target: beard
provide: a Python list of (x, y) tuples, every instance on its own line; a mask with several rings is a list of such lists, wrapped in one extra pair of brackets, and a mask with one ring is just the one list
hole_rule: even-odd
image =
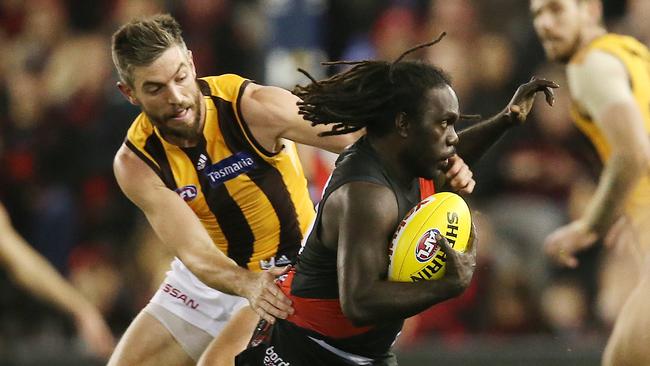
[(191, 104), (186, 103), (181, 106), (182, 109), (186, 109), (193, 112), (194, 116), (191, 122), (187, 124), (179, 124), (173, 125), (171, 121), (175, 114), (171, 113), (162, 115), (143, 109), (143, 111), (150, 120), (159, 130), (163, 136), (168, 136), (183, 139), (191, 139), (195, 138), (200, 134), (201, 116), (201, 97), (202, 95), (198, 87)]
[(579, 34), (576, 34), (567, 46), (562, 49), (564, 50), (557, 50), (553, 51), (545, 50), (546, 55), (548, 60), (554, 62), (559, 62), (563, 64), (567, 64), (571, 59), (579, 50), (581, 42), (581, 38)]

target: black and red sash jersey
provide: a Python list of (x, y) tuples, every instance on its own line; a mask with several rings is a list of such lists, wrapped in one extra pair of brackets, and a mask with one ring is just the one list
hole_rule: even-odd
[[(325, 202), (332, 193), (346, 183), (357, 181), (370, 182), (388, 187), (394, 192), (397, 202), (399, 219), (405, 216), (409, 210), (421, 200), (422, 196), (432, 194), (434, 189), (431, 184), (420, 186), (418, 179), (414, 179), (410, 187), (405, 189), (390, 175), (382, 165), (377, 154), (364, 136), (340, 155), (317, 208), (317, 216), (306, 238), (295, 268), (281, 284), (281, 288), (292, 298), (295, 312), (287, 320), (305, 331), (309, 336), (319, 338), (339, 350), (374, 359), (386, 358), (390, 348), (402, 326), (402, 321), (387, 322), (375, 326), (357, 327), (343, 314), (339, 299), (337, 265), (337, 251), (325, 247), (321, 241), (318, 234), (321, 229), (322, 212)], [(386, 256), (390, 243), (386, 242)]]

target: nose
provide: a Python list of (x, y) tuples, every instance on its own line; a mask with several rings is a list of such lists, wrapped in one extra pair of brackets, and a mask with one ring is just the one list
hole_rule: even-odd
[(535, 17), (534, 22), (534, 26), (539, 34), (542, 34), (542, 32), (545, 32), (552, 28), (552, 20), (550, 15), (546, 12), (542, 12)]
[(449, 130), (447, 138), (447, 141), (448, 145), (453, 146), (457, 145), (457, 144), (459, 141), (459, 137), (455, 129), (456, 128), (450, 127)]
[(173, 85), (168, 88), (168, 94), (167, 99), (169, 104), (173, 105), (177, 105), (181, 104), (182, 100), (182, 94), (180, 88), (177, 86)]

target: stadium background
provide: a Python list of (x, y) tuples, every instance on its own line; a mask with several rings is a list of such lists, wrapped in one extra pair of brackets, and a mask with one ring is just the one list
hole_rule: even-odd
[[(137, 110), (119, 95), (110, 56), (110, 34), (122, 23), (137, 15), (168, 11), (180, 20), (200, 76), (234, 72), (263, 83), (288, 87), (305, 81), (295, 69), (300, 65), (321, 77), (333, 72), (318, 65), (324, 60), (395, 59), (402, 51), (447, 31), (445, 41), (416, 55), (449, 70), (460, 99), (461, 111), (489, 116), (504, 107), (517, 85), (536, 75), (565, 84), (561, 68), (546, 64), (532, 29), (526, 0), (198, 0), (176, 1), (132, 0), (5, 0), (0, 3), (0, 201), (5, 204), (19, 232), (100, 308), (118, 337), (156, 289), (170, 257), (152, 233), (141, 214), (121, 194), (112, 175), (111, 160)], [(596, 365), (619, 300), (616, 296), (598, 297), (599, 286), (611, 286), (611, 274), (598, 272), (599, 249), (585, 253), (578, 271), (561, 270), (548, 263), (539, 249), (546, 234), (578, 213), (593, 189), (599, 166), (590, 146), (571, 125), (567, 112), (566, 89), (560, 89), (553, 109), (539, 103), (526, 125), (513, 131), (474, 168), (478, 186), (470, 200), (480, 231), (480, 260), (473, 286), (460, 298), (444, 303), (408, 322), (397, 348), (402, 365)], [(85, 352), (68, 317), (15, 287), (0, 269), (0, 365), (102, 365)], [(643, 17), (650, 13), (648, 0), (605, 1), (608, 27), (650, 41), (650, 24)], [(333, 160), (331, 155), (305, 148), (302, 157), (316, 200)]]

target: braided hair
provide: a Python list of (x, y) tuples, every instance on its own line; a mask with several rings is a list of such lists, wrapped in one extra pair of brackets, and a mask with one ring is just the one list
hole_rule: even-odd
[(438, 43), (446, 34), (442, 33), (439, 38), (431, 42), (419, 45), (406, 51), (393, 62), (368, 60), (362, 61), (339, 61), (322, 63), (326, 65), (353, 65), (351, 69), (320, 81), (315, 80), (308, 72), (298, 69), (312, 81), (308, 86), (297, 86), (293, 91), (301, 100), (298, 104), (300, 114), (314, 125), (332, 125), (331, 131), (322, 132), (320, 136), (341, 135), (365, 128), (369, 135), (382, 136), (390, 132), (394, 125), (395, 116), (402, 112), (408, 115), (417, 115), (421, 114), (423, 96), (429, 89), (452, 84), (449, 77), (441, 68), (419, 61), (403, 61), (405, 56), (415, 51)]

